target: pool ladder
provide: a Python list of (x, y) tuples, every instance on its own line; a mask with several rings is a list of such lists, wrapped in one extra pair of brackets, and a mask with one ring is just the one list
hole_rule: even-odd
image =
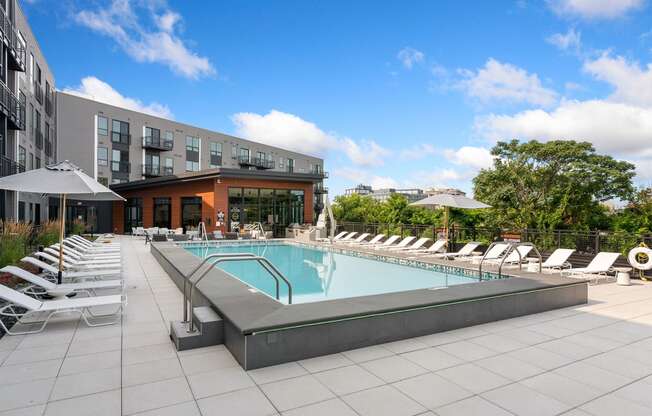
[[(288, 286), (288, 304), (292, 304), (292, 285), (284, 275), (266, 258), (250, 253), (215, 253), (207, 256), (184, 279), (183, 291), (184, 299), (183, 301), (184, 313), (183, 323), (188, 323), (188, 332), (194, 332), (194, 321), (191, 316), (194, 309), (193, 295), (197, 285), (217, 263), (230, 262), (255, 261), (266, 270), (275, 281), (275, 298), (280, 301), (280, 279)], [(211, 260), (215, 260), (199, 276), (196, 280), (190, 280), (202, 267)], [(187, 284), (189, 281), (191, 285), (189, 295), (187, 293)]]
[[(532, 243), (527, 242), (523, 243), (509, 242), (508, 246), (501, 259), (498, 270), (498, 278), (502, 278), (502, 268), (506, 259), (512, 252), (517, 252), (519, 259), (518, 267), (519, 265), (519, 270), (522, 270), (522, 265), (523, 259), (521, 253), (518, 249), (519, 246), (531, 246), (535, 252), (539, 260), (539, 274), (542, 270), (542, 257), (537, 247)], [(482, 280), (482, 266), (486, 258), (487, 253), (497, 244), (505, 244), (505, 242), (492, 242), (485, 251), (482, 258), (480, 262), (478, 271), (480, 280)]]

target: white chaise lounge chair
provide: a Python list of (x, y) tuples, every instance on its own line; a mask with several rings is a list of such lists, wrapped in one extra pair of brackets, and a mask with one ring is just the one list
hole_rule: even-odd
[(491, 247), (488, 252), (483, 255), (463, 257), (457, 259), (462, 260), (467, 260), (471, 261), (484, 259), (489, 260), (500, 259), (505, 251), (510, 245), (506, 243), (498, 243)]
[(542, 264), (542, 271), (551, 273), (557, 271), (567, 268), (571, 268), (573, 266), (567, 261), (575, 250), (574, 249), (557, 248)]
[[(62, 276), (65, 281), (76, 281), (79, 279), (94, 279), (111, 276), (121, 276), (121, 270), (115, 269), (93, 269), (95, 270), (73, 271), (64, 270)], [(42, 269), (49, 274), (56, 277), (58, 273), (58, 268), (50, 264), (44, 262), (34, 257), (26, 256), (20, 260)]]
[(92, 242), (80, 236), (76, 235), (73, 235), (68, 238), (74, 239), (83, 245), (89, 246), (104, 247), (119, 247), (121, 243), (117, 242), (103, 242), (104, 238), (103, 236), (99, 236), (94, 242)]
[(573, 278), (586, 279), (597, 283), (600, 279), (605, 279), (605, 282), (609, 277), (607, 273), (611, 271), (613, 265), (620, 255), (620, 253), (610, 252), (599, 252), (585, 268), (573, 268), (562, 270), (560, 275)]
[(403, 238), (398, 244), (394, 245), (387, 245), (389, 246), (382, 245), (374, 247), (376, 249), (388, 250), (400, 248), (404, 248), (406, 247), (416, 239), (417, 238), (413, 236), (410, 236)]
[(497, 265), (503, 262), (503, 266), (513, 266), (518, 264), (524, 262), (527, 256), (534, 247), (530, 245), (520, 245), (515, 248), (517, 249), (511, 251), (502, 262), (502, 258), (495, 259), (491, 259), (487, 260), (487, 263), (493, 264)]
[(446, 241), (445, 239), (439, 239), (427, 248), (408, 249), (406, 252), (413, 254), (418, 254), (413, 257), (419, 257), (423, 255), (438, 253), (445, 247)]
[(120, 254), (120, 248), (108, 248), (104, 249), (98, 248), (92, 248), (81, 245), (75, 241), (70, 239), (64, 239), (63, 244), (69, 246), (83, 254), (91, 255), (100, 254)]
[[(15, 266), (4, 266), (0, 271), (1, 272), (7, 273), (31, 283), (32, 285), (20, 291), (35, 294), (46, 294), (56, 297), (62, 297), (74, 292), (84, 292), (90, 295), (95, 295), (95, 290), (123, 288), (123, 280), (107, 280), (91, 281), (76, 283), (68, 283), (58, 284), (20, 268)], [(33, 287), (41, 288), (35, 290)]]
[(352, 240), (342, 240), (337, 242), (337, 243), (348, 244), (357, 244), (365, 240), (370, 234), (368, 233), (364, 233)]
[[(107, 260), (120, 260), (121, 256), (119, 253), (99, 254), (84, 254), (69, 246), (64, 244), (63, 248), (65, 253), (74, 258), (81, 260), (98, 260), (102, 259)], [(59, 243), (56, 243), (49, 247), (58, 252), (59, 250)]]
[(383, 234), (379, 234), (375, 236), (370, 240), (368, 241), (361, 241), (357, 243), (354, 244), (357, 246), (363, 246), (361, 247), (372, 245), (372, 246), (377, 244), (386, 236)]
[(394, 245), (401, 237), (398, 235), (393, 235), (389, 237), (384, 241), (375, 243), (376, 244), (371, 244), (365, 245), (365, 248), (371, 248), (375, 249), (384, 247), (388, 247)]
[[(104, 258), (82, 259), (75, 257), (71, 255), (64, 249), (63, 257), (64, 261), (74, 265), (84, 266), (85, 265), (120, 265), (120, 258)], [(53, 256), (58, 259), (59, 256), (59, 250), (50, 247), (44, 248), (44, 252)]]
[(397, 252), (405, 252), (422, 248), (427, 242), (432, 240), (429, 238), (423, 237), (421, 238), (420, 238), (415, 242), (411, 245), (407, 245), (403, 247), (391, 247), (387, 250)]
[[(0, 316), (6, 316), (18, 319), (17, 324), (26, 325), (41, 324), (37, 329), (21, 331), (9, 330), (0, 318), (0, 325), (8, 335), (24, 335), (42, 332), (51, 318), (57, 314), (66, 313), (78, 313), (88, 326), (101, 326), (113, 324), (119, 322), (122, 309), (126, 299), (120, 295), (102, 296), (94, 297), (68, 298), (45, 301), (41, 301), (0, 284), (0, 298), (9, 303), (0, 308)], [(95, 307), (117, 306), (117, 311), (106, 314), (94, 314), (91, 309)], [(107, 322), (90, 322), (95, 318), (103, 318), (116, 315), (116, 319)], [(26, 320), (41, 313), (45, 314), (43, 318), (36, 320)], [(24, 313), (20, 311), (15, 307), (27, 309)]]
[(356, 232), (351, 232), (345, 236), (337, 241), (340, 242), (345, 242), (353, 239), (358, 233)]
[(442, 253), (428, 254), (428, 256), (438, 258), (450, 258), (450, 259), (467, 257), (471, 256), (474, 251), (482, 244), (478, 242), (469, 242), (464, 245), (461, 249), (456, 252)]
[[(64, 257), (63, 262), (64, 268), (70, 270), (91, 270), (114, 269), (120, 269), (121, 267), (120, 263), (110, 262), (112, 263), (94, 264), (96, 263), (85, 264), (71, 263)], [(32, 255), (42, 259), (49, 262), (55, 266), (58, 266), (59, 262), (59, 256), (56, 257), (44, 252), (36, 252)]]

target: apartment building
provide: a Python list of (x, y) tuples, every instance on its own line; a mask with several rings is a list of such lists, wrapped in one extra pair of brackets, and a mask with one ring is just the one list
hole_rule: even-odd
[[(0, 176), (5, 176), (37, 168), (56, 161), (56, 125), (55, 84), (54, 77), (24, 14), (16, 0), (0, 0), (0, 46), (2, 57), (0, 65)], [(38, 223), (50, 217), (50, 198), (39, 195), (4, 191), (0, 191), (0, 219), (16, 219)]]
[[(186, 202), (193, 198), (193, 205), (188, 201), (188, 210), (196, 213), (200, 195), (179, 192), (177, 186), (209, 177), (221, 184), (228, 178), (241, 180), (240, 193), (263, 193), (265, 202), (276, 206), (294, 195), (301, 195), (301, 215), (271, 217), (261, 214), (259, 203), (232, 205), (234, 216), (243, 219), (246, 211), (249, 222), (293, 223), (311, 220), (323, 207), (323, 180), (326, 176), (322, 159), (166, 119), (106, 104), (71, 94), (57, 92), (58, 134), (66, 139), (60, 142), (60, 159), (72, 161), (100, 182), (132, 196), (124, 207), (116, 208), (107, 203), (77, 201), (70, 205), (75, 212), (69, 218), (82, 220), (98, 231), (128, 232), (134, 226), (162, 223), (173, 225), (191, 226), (202, 218), (207, 224), (215, 224), (214, 209), (203, 209), (211, 215), (185, 215), (180, 203), (169, 198), (184, 198)], [(170, 220), (156, 220), (147, 213), (151, 211), (156, 198), (160, 205), (169, 205)], [(204, 203), (222, 207), (223, 212), (231, 210), (217, 198)], [(147, 189), (148, 196), (145, 200), (138, 195), (140, 189)], [(268, 190), (275, 190), (273, 196), (267, 195)], [(295, 191), (286, 198), (285, 191)], [(226, 230), (232, 226), (228, 221)]]

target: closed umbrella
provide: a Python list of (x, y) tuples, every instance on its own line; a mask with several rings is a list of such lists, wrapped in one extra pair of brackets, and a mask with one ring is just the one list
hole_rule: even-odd
[(0, 189), (22, 192), (57, 195), (61, 197), (61, 207), (59, 265), (58, 282), (61, 283), (63, 268), (63, 242), (65, 226), (65, 206), (67, 198), (82, 200), (125, 200), (123, 198), (84, 173), (81, 169), (67, 161), (65, 161), (42, 168), (0, 178)]
[(440, 194), (436, 194), (421, 200), (411, 203), (412, 206), (419, 206), (434, 209), (444, 208), (444, 216), (445, 232), (446, 246), (448, 246), (449, 232), (449, 222), (450, 208), (475, 209), (490, 208), (490, 206), (479, 201), (460, 195), (442, 193)]

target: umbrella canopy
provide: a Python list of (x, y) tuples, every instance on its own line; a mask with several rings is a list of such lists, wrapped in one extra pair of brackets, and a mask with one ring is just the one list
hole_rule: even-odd
[(65, 226), (65, 211), (66, 197), (81, 200), (125, 200), (123, 198), (84, 173), (81, 169), (67, 161), (65, 161), (42, 168), (0, 178), (0, 189), (22, 192), (56, 195), (61, 195), (60, 227), (59, 270), (58, 283), (61, 283), (63, 268), (63, 242)]
[(125, 200), (123, 198), (89, 176), (76, 166), (68, 161), (58, 163), (42, 168), (0, 178), (0, 189), (23, 192), (60, 195), (65, 194), (71, 199), (94, 200)]
[(449, 232), (449, 214), (450, 208), (475, 209), (490, 208), (490, 206), (481, 202), (462, 195), (457, 195), (442, 193), (440, 194), (436, 194), (421, 200), (411, 203), (412, 206), (419, 206), (432, 209), (444, 208), (444, 215), (445, 235), (446, 245), (448, 248)]
[(436, 194), (410, 204), (414, 206), (423, 206), (429, 208), (449, 207), (467, 209), (473, 209), (490, 208), (490, 206), (481, 202), (462, 195), (445, 194)]

